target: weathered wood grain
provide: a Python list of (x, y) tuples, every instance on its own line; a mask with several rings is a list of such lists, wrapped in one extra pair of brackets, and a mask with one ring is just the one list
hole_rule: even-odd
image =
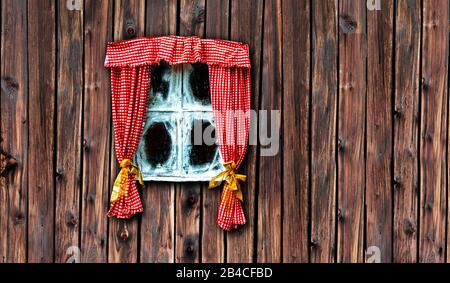
[(418, 140), (419, 118), (419, 88), (421, 13), (421, 5), (419, 1), (398, 1), (396, 11), (395, 54), (395, 91), (394, 114), (394, 186), (393, 194), (394, 200), (393, 211), (394, 215), (393, 222), (393, 262), (417, 262), (418, 196), (418, 153), (419, 147)]
[(363, 262), (363, 253), (364, 201), (365, 175), (364, 148), (366, 88), (365, 76), (366, 72), (367, 45), (366, 38), (366, 1), (356, 1), (347, 0), (339, 2), (339, 75), (338, 134), (338, 230), (337, 262)]
[(338, 77), (337, 70), (338, 42), (338, 2), (334, 0), (327, 1), (314, 1), (312, 19), (312, 71), (311, 126), (311, 241), (311, 262), (335, 262), (336, 242), (335, 244), (336, 229), (336, 133)]
[[(233, 40), (247, 43), (249, 46), (251, 65), (251, 109), (255, 110), (259, 109), (261, 63), (262, 37), (263, 0), (245, 0), (237, 2), (231, 0), (230, 39)], [(257, 175), (258, 168), (257, 157), (257, 146), (254, 144), (248, 146), (246, 157), (238, 170), (247, 176), (247, 180), (243, 188), (244, 199), (243, 206), (244, 213), (246, 217), (246, 224), (235, 231), (227, 233), (227, 262), (253, 262), (255, 253), (254, 247), (255, 237), (255, 212)], [(252, 122), (253, 127), (257, 128), (257, 120)]]
[[(283, 118), (283, 168), (282, 172), (283, 188), (282, 208), (283, 212), (282, 222), (283, 248), (283, 262), (308, 262), (309, 209), (309, 130), (310, 70), (310, 1), (302, 0), (282, 1), (283, 39), (282, 43), (283, 57), (283, 92), (282, 96)], [(298, 35), (293, 36), (294, 32)]]
[[(217, 226), (216, 222), (218, 213), (217, 210), (220, 202), (221, 194), (221, 188), (212, 190), (208, 190), (208, 186), (204, 183), (202, 190), (202, 213), (201, 250), (201, 262), (205, 263), (214, 262), (224, 262), (225, 258), (225, 232)], [(208, 0), (206, 7), (205, 30), (205, 38), (211, 38), (228, 39), (229, 35), (229, 0)]]
[[(139, 220), (140, 216), (139, 214), (128, 220), (120, 220), (114, 217), (109, 218), (108, 262), (137, 262), (139, 253), (138, 250)], [(114, 2), (114, 41), (116, 41), (133, 38), (144, 35), (145, 23), (145, 2), (140, 0), (119, 0)], [(110, 183), (112, 185), (119, 172), (119, 165), (115, 156), (113, 136), (112, 134), (111, 168)]]
[[(200, 253), (201, 250), (200, 241), (201, 190), (202, 184), (198, 183), (186, 183), (178, 184), (176, 188), (175, 215), (175, 229), (176, 233), (175, 252), (175, 262), (198, 262), (201, 260)], [(204, 28), (205, 14), (205, 0), (180, 0), (180, 16), (179, 29), (180, 35), (184, 36), (195, 35), (203, 37), (205, 32)], [(216, 227), (211, 227), (211, 229), (219, 229)]]
[(83, 165), (82, 207), (81, 230), (81, 262), (107, 262), (107, 242), (108, 238), (107, 227), (107, 212), (109, 205), (108, 193), (109, 189), (110, 170), (111, 108), (109, 71), (104, 66), (104, 61), (107, 42), (112, 41), (112, 23), (113, 1), (102, 1), (86, 0), (84, 8), (84, 49), (85, 53), (84, 66), (84, 91), (83, 150), (82, 154)]
[[(391, 180), (392, 140), (392, 75), (393, 22), (393, 0), (380, 0), (382, 10), (367, 10), (367, 45), (368, 49), (367, 70), (367, 120), (366, 124), (367, 128), (366, 135), (367, 144), (366, 149), (366, 190), (365, 194), (366, 214), (366, 246), (380, 248), (380, 262), (392, 262), (392, 184)], [(374, 254), (370, 251), (366, 256), (366, 260)]]
[(16, 164), (6, 169), (0, 177), (0, 227), (2, 234), (0, 241), (0, 248), (1, 262), (26, 262), (27, 225), (28, 149), (28, 139), (29, 117), (27, 112), (28, 106), (28, 78), (27, 37), (27, 1), (17, 0), (1, 0), (1, 7), (1, 89), (0, 103), (1, 107), (0, 142), (0, 150), (10, 160), (14, 160)]
[(55, 104), (55, 2), (50, 0), (28, 1), (28, 48), (29, 88), (29, 116), (33, 118), (29, 120), (29, 142), (28, 159), (29, 163), (28, 182), (28, 262), (53, 262), (54, 242), (54, 228), (53, 224), (54, 218), (54, 193), (55, 185), (53, 176), (54, 170), (54, 153)]
[(80, 247), (80, 241), (79, 236), (80, 224), (81, 162), (80, 163), (81, 151), (82, 99), (83, 93), (83, 15), (81, 10), (69, 10), (66, 6), (66, 1), (61, 0), (56, 2), (58, 15), (57, 22), (57, 88), (56, 101), (57, 105), (56, 132), (56, 177), (55, 230), (55, 262), (65, 262), (73, 255), (66, 250), (72, 246)]
[[(281, 157), (283, 152), (275, 152), (274, 156), (260, 156), (259, 173), (258, 207), (257, 234), (257, 262), (282, 262), (282, 206), (282, 170)], [(261, 86), (262, 90), (261, 101), (261, 109), (267, 110), (268, 116), (274, 110), (282, 111), (282, 95), (283, 91), (282, 64), (282, 32), (281, 1), (277, 0), (266, 0), (264, 3), (264, 13), (263, 36), (262, 77)], [(267, 125), (260, 124), (259, 130), (270, 134), (271, 127), (280, 127), (281, 119), (280, 115), (277, 115), (277, 124), (271, 124), (270, 115), (267, 119)], [(280, 145), (279, 151), (283, 150)]]
[(152, 1), (147, 1), (146, 4), (146, 35), (153, 36), (176, 35), (177, 29), (177, 24), (178, 18), (177, 11), (178, 5), (177, 0), (156, 0)]
[[(140, 258), (140, 262), (174, 262), (175, 237), (174, 224), (175, 217), (174, 213), (175, 191), (175, 184), (163, 182), (148, 182), (142, 192), (143, 198), (144, 213), (142, 214), (141, 229)], [(147, 1), (146, 11), (146, 35), (150, 36), (176, 34), (177, 24), (177, 1), (173, 0), (159, 0), (157, 1)]]
[(447, 110), (447, 97), (449, 42), (448, 22), (449, 18), (449, 1), (442, 1), (424, 0), (423, 7), (422, 74), (421, 117), (420, 142), (421, 146), (420, 153), (420, 222), (419, 245), (419, 262), (445, 262), (446, 220), (447, 193), (446, 188), (446, 160)]
[(205, 0), (180, 0), (180, 4), (179, 25), (179, 35), (183, 36), (196, 35), (202, 37), (204, 36), (205, 30), (204, 24), (205, 22)]

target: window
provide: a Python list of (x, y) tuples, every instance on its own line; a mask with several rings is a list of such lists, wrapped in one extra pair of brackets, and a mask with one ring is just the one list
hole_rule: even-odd
[[(144, 180), (175, 181), (208, 181), (223, 170), (222, 161), (215, 138), (215, 134), (212, 109), (209, 88), (209, 79), (208, 68), (206, 64), (199, 63), (176, 65), (171, 66), (166, 62), (162, 61), (160, 65), (152, 65), (151, 80), (151, 89), (147, 112), (147, 119), (136, 155), (136, 163), (140, 167)], [(203, 137), (213, 137), (213, 140), (203, 139)]]

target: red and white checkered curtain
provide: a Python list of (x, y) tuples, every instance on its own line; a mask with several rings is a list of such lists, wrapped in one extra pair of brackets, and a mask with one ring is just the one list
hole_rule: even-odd
[[(132, 160), (139, 144), (144, 126), (148, 99), (148, 95), (150, 88), (150, 66), (146, 65), (132, 67), (111, 67), (112, 114), (114, 130), (114, 141), (116, 156), (120, 165), (124, 159)], [(117, 200), (111, 204), (108, 216), (115, 216), (118, 218), (131, 218), (135, 213), (144, 211), (137, 188), (136, 177), (134, 174), (128, 174), (125, 178), (126, 193)]]
[[(163, 60), (172, 65), (199, 62), (208, 64), (209, 68), (211, 98), (215, 122), (218, 135), (220, 152), (225, 162), (234, 162), (235, 166), (233, 173), (239, 166), (243, 159), (247, 148), (250, 118), (250, 63), (248, 46), (244, 43), (212, 39), (202, 39), (195, 37), (162, 36), (164, 37), (147, 37), (108, 43), (104, 67), (111, 68), (112, 110), (115, 136), (115, 146), (117, 158), (126, 176), (125, 180), (126, 189), (117, 191), (108, 214), (120, 218), (131, 218), (135, 213), (143, 210), (136, 184), (136, 177), (140, 171), (136, 166), (130, 163), (136, 151), (144, 127), (148, 95), (150, 90), (150, 66)], [(245, 218), (240, 200), (236, 196), (236, 191), (231, 191), (229, 183), (224, 182), (224, 187), (220, 204), (217, 222), (222, 229), (229, 230), (245, 223)]]
[[(209, 69), (211, 99), (214, 117), (216, 132), (218, 136), (220, 153), (225, 163), (233, 161), (238, 169), (244, 157), (247, 147), (248, 141), (250, 117), (250, 94), (251, 90), (250, 73), (250, 69), (246, 68), (232, 67), (224, 68), (219, 65), (211, 65)], [(240, 225), (244, 225), (246, 221), (241, 202), (229, 188), (229, 184), (225, 182), (219, 206), (217, 222), (220, 227), (227, 231)]]

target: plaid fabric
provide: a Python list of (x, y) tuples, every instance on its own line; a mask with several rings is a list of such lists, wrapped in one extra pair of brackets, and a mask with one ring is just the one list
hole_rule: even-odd
[[(132, 159), (137, 149), (142, 133), (145, 120), (149, 89), (150, 89), (150, 66), (145, 65), (133, 67), (115, 67), (111, 69), (112, 114), (114, 130), (114, 140), (116, 155), (119, 163), (124, 159)], [(118, 218), (131, 218), (135, 213), (144, 211), (143, 209), (134, 175), (130, 175), (126, 181), (127, 185), (127, 193), (117, 201), (111, 204), (108, 216), (115, 216)]]
[[(246, 44), (230, 41), (211, 39), (201, 39), (197, 37), (164, 36), (162, 37), (147, 37), (108, 43), (105, 61), (105, 67), (111, 68), (111, 84), (116, 153), (119, 162), (125, 158), (132, 159), (142, 134), (144, 124), (149, 88), (150, 65), (157, 64), (162, 60), (167, 61), (170, 65), (200, 62), (208, 64), (209, 69), (211, 100), (219, 143), (219, 148), (224, 162), (234, 161), (238, 167), (244, 158), (248, 142), (248, 138), (250, 115), (250, 61), (248, 48)], [(217, 223), (224, 231), (245, 224), (245, 218), (241, 203), (225, 184), (218, 213)], [(109, 215), (121, 218), (129, 218), (137, 212), (142, 211), (142, 207), (134, 178), (130, 178), (127, 194), (111, 206)], [(236, 110), (243, 111), (244, 115), (234, 115)]]
[[(246, 152), (248, 141), (250, 114), (250, 70), (247, 68), (224, 68), (217, 65), (209, 66), (211, 98), (212, 105), (216, 130), (218, 134), (220, 152), (224, 162), (235, 161), (237, 168), (241, 164)], [(217, 222), (220, 227), (225, 230), (229, 230), (245, 223), (245, 218), (240, 200), (238, 200), (233, 192), (228, 189), (228, 185), (225, 183), (220, 202)]]

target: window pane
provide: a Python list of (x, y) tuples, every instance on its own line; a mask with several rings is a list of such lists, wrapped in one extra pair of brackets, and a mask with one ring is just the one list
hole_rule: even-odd
[(136, 161), (141, 169), (144, 178), (152, 176), (179, 176), (179, 163), (178, 158), (179, 154), (177, 125), (178, 121), (177, 117), (179, 113), (173, 112), (150, 112), (144, 129), (143, 136), (140, 143), (136, 157)]
[(183, 109), (188, 110), (195, 110), (212, 111), (210, 95), (208, 65), (200, 63), (196, 63), (194, 64), (186, 64), (184, 68), (183, 77)]
[(183, 69), (182, 65), (170, 66), (166, 61), (161, 61), (161, 64), (152, 66), (151, 75), (151, 90), (149, 98), (149, 110), (156, 111), (177, 110), (181, 108), (181, 83), (183, 76)]
[(197, 177), (208, 181), (212, 176), (216, 175), (222, 170), (221, 159), (215, 137), (215, 131), (212, 114), (211, 112), (184, 112), (181, 124), (182, 124), (183, 162), (183, 166), (184, 174)]

